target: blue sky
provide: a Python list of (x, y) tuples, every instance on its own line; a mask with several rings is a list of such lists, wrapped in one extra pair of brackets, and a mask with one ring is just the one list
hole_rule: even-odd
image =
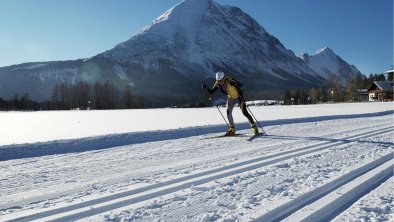
[[(181, 0), (33, 0), (0, 0), (0, 67), (27, 62), (65, 60), (90, 57), (109, 49), (128, 39), (135, 33)], [(269, 33), (277, 37), (285, 47), (293, 51), (297, 56), (303, 52), (313, 54), (319, 49), (327, 46), (349, 63), (354, 65), (364, 74), (381, 73), (389, 69), (393, 64), (393, 0), (326, 0), (322, 1), (312, 0), (214, 0), (220, 4), (237, 6), (257, 20)]]

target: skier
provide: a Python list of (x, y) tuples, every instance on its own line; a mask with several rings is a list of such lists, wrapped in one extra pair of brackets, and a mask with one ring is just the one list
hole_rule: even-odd
[(222, 72), (220, 71), (216, 73), (216, 81), (212, 89), (208, 88), (204, 82), (202, 85), (203, 89), (205, 89), (209, 94), (213, 94), (219, 88), (227, 97), (227, 102), (226, 106), (227, 110), (227, 116), (229, 123), (229, 128), (225, 135), (226, 136), (231, 136), (235, 135), (235, 126), (233, 121), (232, 112), (235, 105), (239, 103), (243, 114), (248, 120), (250, 124), (254, 134), (256, 136), (259, 132), (255, 122), (247, 110), (245, 101), (243, 95), (243, 93), (240, 88), (242, 84), (233, 78), (227, 76)]

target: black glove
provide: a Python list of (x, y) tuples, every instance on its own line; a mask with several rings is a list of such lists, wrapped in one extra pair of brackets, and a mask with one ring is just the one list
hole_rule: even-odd
[(204, 83), (202, 83), (202, 87), (203, 89), (207, 89), (207, 85)]

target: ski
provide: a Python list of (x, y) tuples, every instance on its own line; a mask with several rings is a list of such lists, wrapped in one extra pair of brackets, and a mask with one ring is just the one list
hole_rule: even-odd
[(252, 141), (257, 138), (260, 137), (267, 135), (264, 133), (259, 133), (257, 134), (256, 134), (247, 139), (247, 141)]
[(231, 136), (227, 135), (224, 134), (224, 135), (215, 136), (203, 138), (201, 139), (215, 139), (220, 138), (235, 137), (242, 137), (247, 135), (241, 134), (236, 134)]

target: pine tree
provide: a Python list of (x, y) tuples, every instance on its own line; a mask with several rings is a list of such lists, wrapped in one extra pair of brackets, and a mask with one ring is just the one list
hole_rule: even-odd
[(133, 104), (132, 103), (132, 98), (131, 89), (129, 85), (126, 85), (123, 97), (123, 107), (126, 109), (131, 109)]
[(365, 80), (367, 79), (360, 76), (357, 76), (357, 77), (353, 79), (348, 81), (345, 87), (344, 100), (347, 101), (360, 101), (360, 99), (358, 96), (358, 90), (367, 88), (365, 86)]
[(308, 95), (310, 103), (315, 104), (317, 103), (318, 99), (318, 92), (316, 88), (312, 88), (309, 92), (309, 95)]
[(283, 99), (285, 105), (290, 105), (291, 103), (291, 93), (289, 89), (286, 89), (282, 98), (282, 101)]

